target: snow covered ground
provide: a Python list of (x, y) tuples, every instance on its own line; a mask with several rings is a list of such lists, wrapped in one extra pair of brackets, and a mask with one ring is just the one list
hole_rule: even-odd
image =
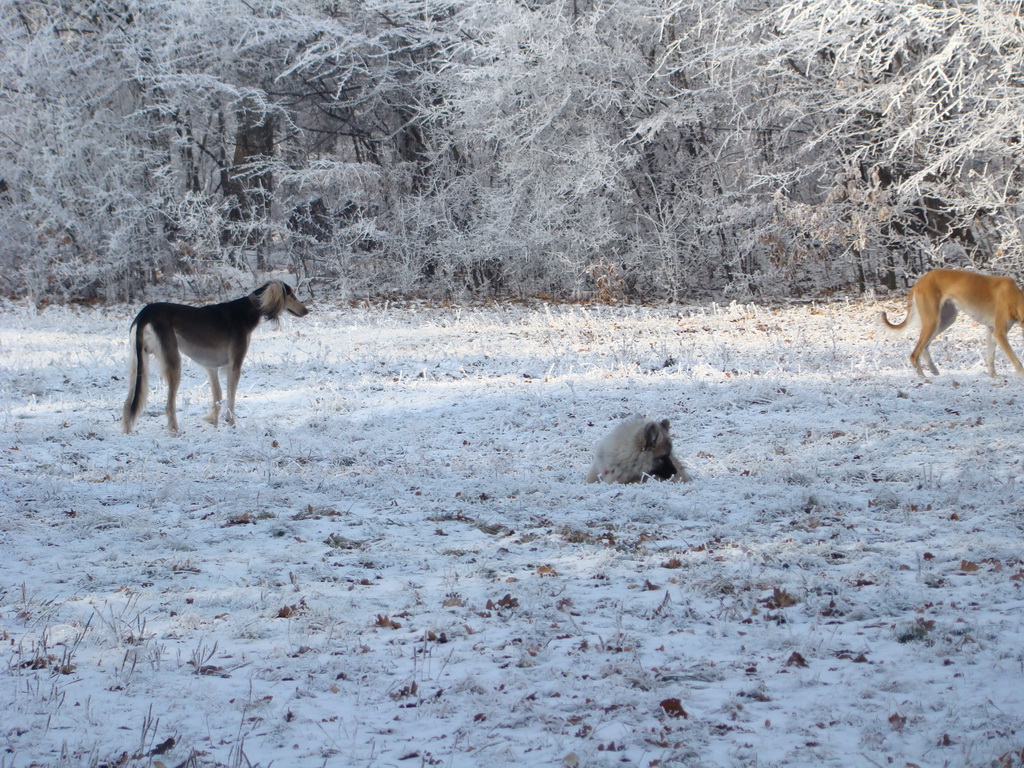
[[(884, 335), (874, 326), (874, 301), (776, 307), (386, 306), (342, 307), (314, 299), (309, 316), (258, 328), (243, 372), (236, 428), (205, 424), (208, 395), (203, 370), (186, 360), (176, 438), (165, 432), (160, 384), (133, 435), (118, 431), (127, 363), (127, 326), (137, 307), (33, 309), (7, 304), (0, 315), (0, 766), (920, 766), (1017, 766), (1024, 763), (1024, 458), (1024, 382), (985, 375), (982, 329), (963, 319), (932, 350), (943, 375), (922, 383), (905, 360), (914, 338)], [(697, 477), (692, 484), (587, 485), (582, 482), (598, 439), (631, 412), (671, 419), (678, 452)], [(884, 304), (901, 318), (901, 300)]]

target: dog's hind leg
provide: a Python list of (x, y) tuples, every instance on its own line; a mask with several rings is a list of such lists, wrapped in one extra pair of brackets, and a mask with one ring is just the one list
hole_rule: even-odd
[(181, 357), (174, 334), (172, 333), (162, 334), (160, 338), (158, 358), (160, 358), (163, 368), (163, 373), (168, 388), (167, 397), (166, 412), (168, 430), (172, 434), (178, 434), (178, 426), (176, 418), (176, 397), (181, 378)]
[(920, 336), (916, 346), (910, 355), (910, 360), (918, 375), (923, 378), (925, 374), (922, 367), (922, 361), (927, 365), (932, 375), (938, 375), (939, 372), (930, 355), (929, 346), (932, 340), (938, 335), (937, 331), (928, 329), (922, 327)]
[(924, 373), (921, 364), (922, 359), (932, 374), (937, 376), (939, 372), (930, 354), (930, 343), (955, 322), (957, 315), (956, 305), (951, 301), (944, 301), (938, 309), (937, 316), (930, 316), (924, 312), (919, 312), (921, 321), (920, 339), (909, 357), (918, 374), (923, 377)]
[(208, 422), (216, 426), (218, 422), (221, 402), (222, 400), (222, 392), (219, 379), (218, 368), (206, 368), (210, 385), (212, 400), (211, 409), (205, 419)]
[(176, 418), (176, 397), (180, 382), (181, 372), (180, 357), (175, 365), (169, 364), (166, 370), (166, 378), (168, 390), (167, 397), (167, 402), (165, 410), (167, 418), (168, 429), (171, 434), (178, 434), (178, 426)]

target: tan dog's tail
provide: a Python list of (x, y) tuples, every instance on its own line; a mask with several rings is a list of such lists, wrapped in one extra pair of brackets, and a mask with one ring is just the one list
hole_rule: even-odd
[(891, 322), (884, 311), (880, 311), (878, 315), (879, 321), (886, 327), (893, 330), (904, 330), (908, 324), (916, 318), (916, 303), (914, 299), (914, 292), (912, 288), (907, 299), (907, 314), (903, 321), (896, 323)]
[(133, 322), (130, 334), (130, 340), (129, 393), (123, 408), (122, 421), (122, 428), (125, 434), (130, 433), (139, 415), (146, 404), (148, 393), (148, 355), (144, 348), (144, 328), (137, 322)]

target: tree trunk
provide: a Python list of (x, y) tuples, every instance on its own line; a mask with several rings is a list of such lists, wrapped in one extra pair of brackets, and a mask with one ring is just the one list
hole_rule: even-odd
[(224, 194), (229, 201), (228, 222), (223, 239), (226, 244), (257, 249), (257, 269), (266, 269), (266, 249), (273, 183), (273, 176), (268, 164), (274, 153), (275, 126), (273, 118), (266, 111), (243, 105), (236, 114), (237, 126), (234, 156), (230, 167), (224, 169), (222, 179)]

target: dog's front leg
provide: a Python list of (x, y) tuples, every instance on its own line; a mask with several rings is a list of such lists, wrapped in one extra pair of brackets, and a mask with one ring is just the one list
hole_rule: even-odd
[(241, 362), (236, 364), (232, 363), (227, 370), (227, 397), (225, 419), (228, 425), (233, 426), (235, 422), (235, 404), (237, 387), (239, 382), (241, 369)]
[(986, 357), (985, 357), (987, 369), (990, 377), (995, 377), (996, 373), (994, 363), (996, 341), (993, 329), (989, 328), (986, 341)]
[(208, 414), (205, 418), (206, 421), (216, 426), (219, 418), (220, 406), (222, 399), (222, 392), (217, 368), (206, 368), (210, 385), (212, 400), (211, 408)]
[[(1004, 352), (1020, 376), (1024, 377), (1024, 368), (1016, 354), (1010, 345), (1007, 335), (1008, 324), (1004, 324), (995, 326), (998, 330), (994, 330), (989, 340), (990, 348), (993, 342), (992, 338), (994, 335), (994, 340)], [(990, 372), (994, 377), (994, 364), (991, 360), (994, 355), (994, 350), (990, 353)]]

